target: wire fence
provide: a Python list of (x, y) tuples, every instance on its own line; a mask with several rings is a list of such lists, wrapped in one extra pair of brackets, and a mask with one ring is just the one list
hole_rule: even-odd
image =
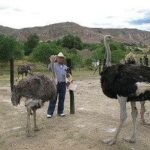
[[(50, 72), (49, 72), (46, 64), (37, 63), (33, 63), (24, 61), (15, 61), (14, 64), (14, 80), (17, 81), (18, 77), (18, 71), (17, 71), (19, 66), (23, 64), (27, 64), (30, 65), (31, 69), (32, 72), (35, 73), (43, 73), (49, 75), (50, 75)], [(0, 86), (8, 86), (10, 85), (9, 80), (10, 82), (10, 68), (9, 63), (0, 63)], [(21, 76), (20, 78), (22, 78)]]

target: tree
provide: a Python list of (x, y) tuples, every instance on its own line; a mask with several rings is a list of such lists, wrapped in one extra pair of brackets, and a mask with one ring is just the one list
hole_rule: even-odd
[(81, 50), (83, 48), (83, 44), (81, 40), (78, 36), (75, 36), (71, 34), (69, 34), (65, 36), (64, 35), (63, 39), (58, 41), (58, 43), (62, 43), (62, 46), (68, 48), (69, 49), (73, 49), (73, 48)]
[(12, 58), (17, 59), (23, 57), (24, 52), (23, 51), (22, 46), (18, 41), (17, 42), (15, 38), (3, 35), (0, 35), (0, 62), (7, 62)]
[(13, 89), (14, 81), (14, 59), (20, 57), (21, 57), (22, 53), (23, 54), (21, 50), (19, 50), (20, 44), (19, 46), (19, 42), (17, 42), (15, 38), (3, 35), (0, 35), (0, 62), (8, 62), (9, 60), (10, 64), (10, 80), (11, 90)]
[(63, 48), (62, 48), (58, 46), (54, 43), (50, 42), (52, 43), (39, 43), (37, 47), (35, 48), (34, 49), (32, 54), (32, 58), (36, 61), (38, 61), (44, 63), (48, 63), (49, 61), (49, 56), (52, 55), (57, 55), (61, 50), (63, 53)]
[(30, 55), (35, 47), (37, 46), (39, 42), (39, 38), (37, 34), (35, 33), (31, 33), (28, 37), (26, 42), (24, 43), (25, 49), (25, 55)]

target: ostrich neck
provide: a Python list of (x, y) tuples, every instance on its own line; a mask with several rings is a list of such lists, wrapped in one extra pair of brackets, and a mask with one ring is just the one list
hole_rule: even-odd
[(57, 86), (57, 80), (55, 71), (54, 66), (54, 61), (52, 61), (51, 64), (52, 78), (52, 82), (56, 91), (57, 91), (56, 84)]
[(109, 44), (106, 38), (104, 38), (104, 42), (106, 54), (106, 64), (107, 68), (109, 66), (111, 66), (111, 53)]
[(52, 61), (51, 64), (52, 76), (53, 79), (56, 79), (56, 76), (54, 68), (54, 61)]

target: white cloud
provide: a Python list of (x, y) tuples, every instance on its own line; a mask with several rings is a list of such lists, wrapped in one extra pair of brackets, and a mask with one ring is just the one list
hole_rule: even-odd
[(20, 28), (34, 26), (38, 26), (50, 24), (60, 22), (70, 21), (78, 23), (82, 25), (92, 27), (115, 28), (123, 28), (127, 27), (132, 28), (137, 28), (145, 30), (148, 30), (149, 26), (145, 24), (139, 25), (130, 24), (130, 21), (135, 20), (143, 16), (143, 13), (148, 10), (149, 10), (150, 2), (149, 0), (144, 0), (140, 1), (134, 0), (0, 0), (0, 25), (11, 26), (9, 27)]

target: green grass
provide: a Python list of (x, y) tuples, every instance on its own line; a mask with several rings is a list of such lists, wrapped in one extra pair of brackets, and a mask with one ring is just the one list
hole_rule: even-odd
[(0, 75), (0, 86), (9, 86), (9, 77), (8, 73), (4, 75)]

